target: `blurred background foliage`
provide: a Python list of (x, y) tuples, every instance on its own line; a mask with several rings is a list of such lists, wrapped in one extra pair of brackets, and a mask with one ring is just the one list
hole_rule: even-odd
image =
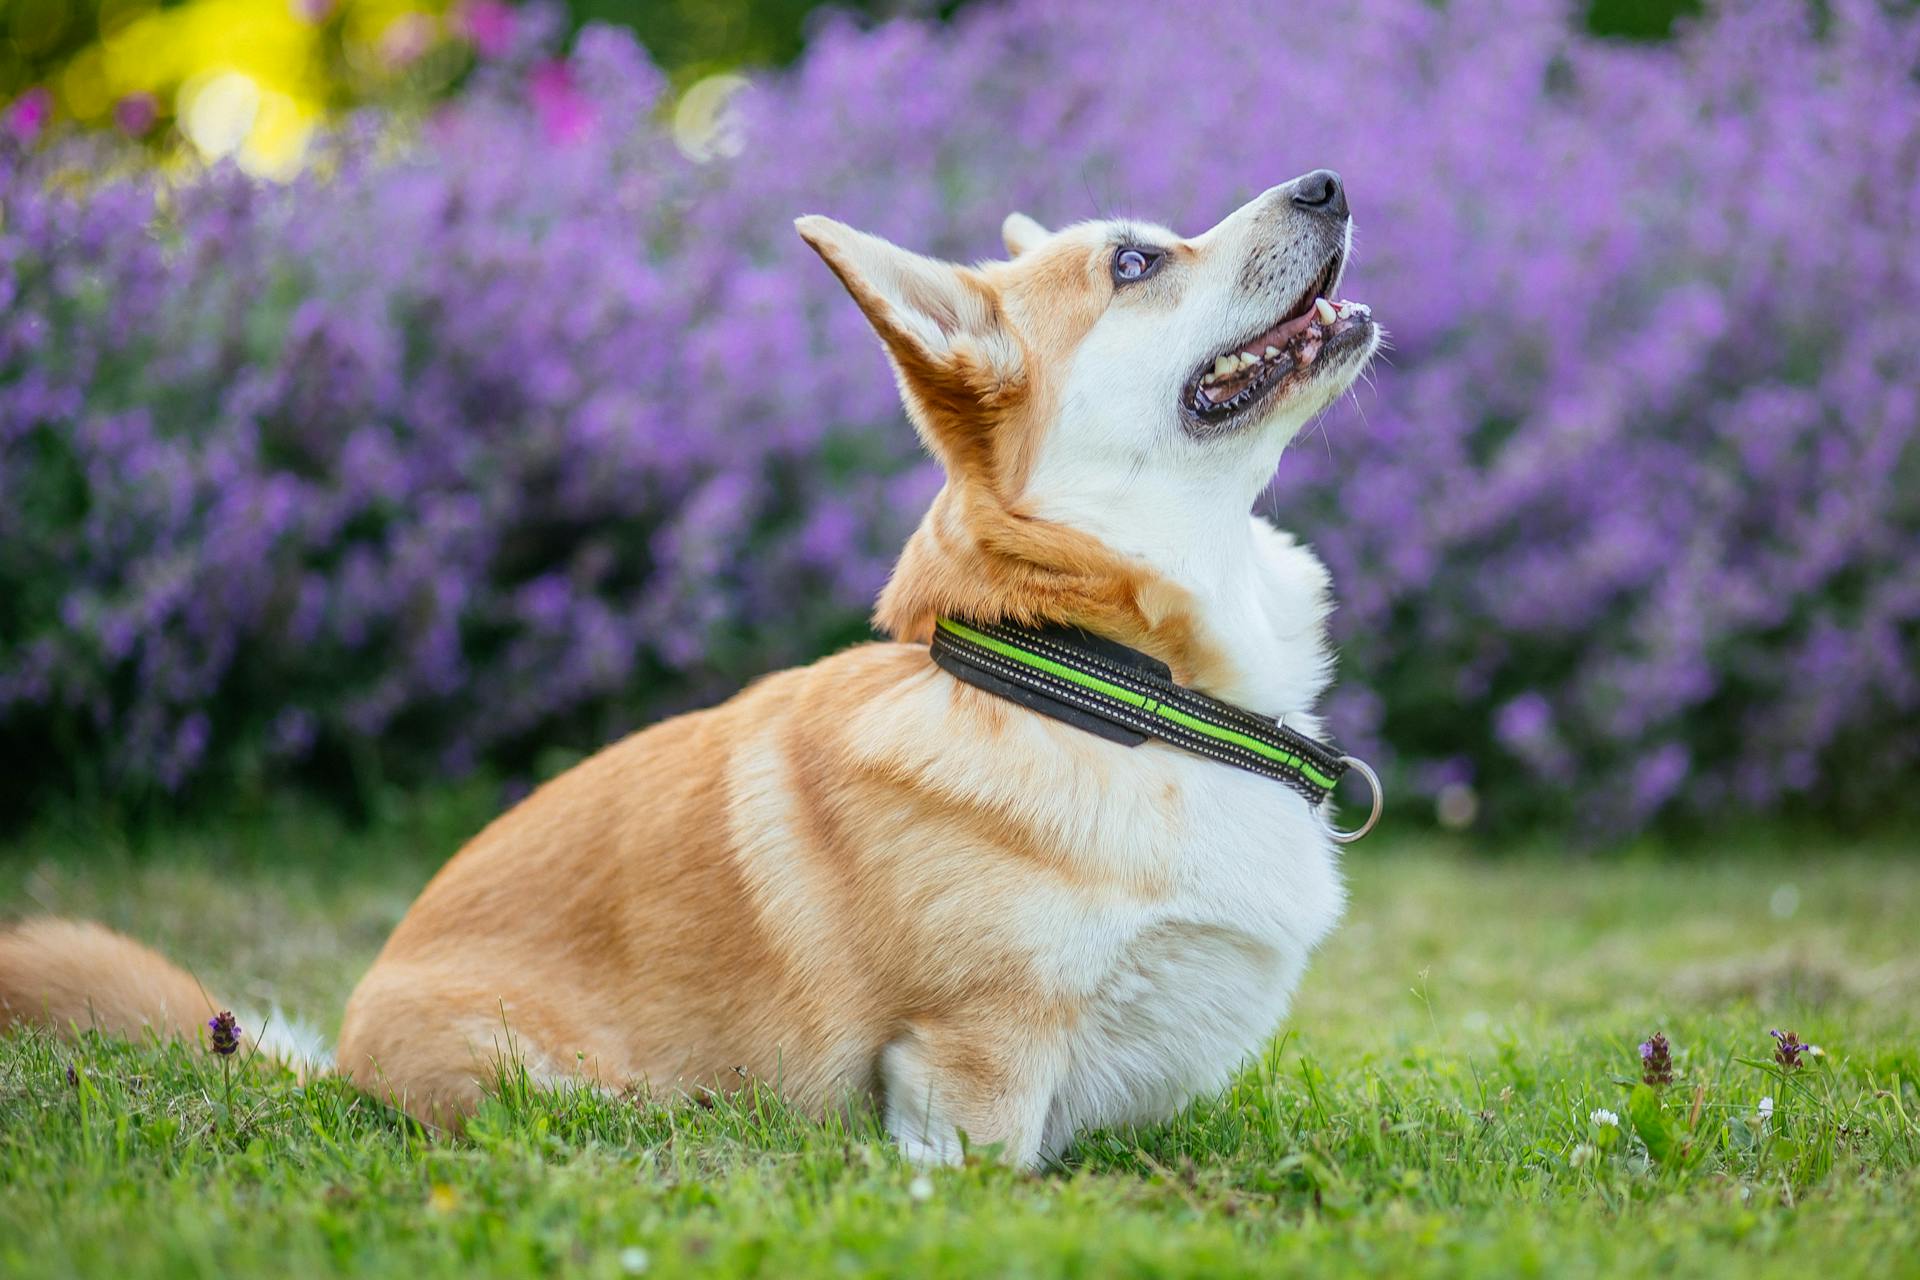
[[(1920, 719), (1920, 41), (1911, 2), (1728, 0), (1707, 10), (1628, 0), (1355, 0), (1337, 22), (1291, 23), (1264, 0), (1215, 0), (1192, 11), (1147, 0), (887, 0), (817, 9), (799, 0), (511, 5), (498, 0), (0, 0), (0, 756), (0, 826), (50, 806), (167, 806), (304, 784), (351, 803), (444, 776), (540, 777), (629, 728), (868, 635), (863, 615), (935, 484), (861, 319), (788, 228), (797, 211), (819, 210), (959, 260), (988, 254), (1011, 206), (1053, 223), (1131, 209), (1195, 230), (1284, 175), (1335, 162), (1363, 197), (1354, 287), (1388, 322), (1394, 350), (1283, 465), (1265, 507), (1327, 559), (1337, 585), (1340, 681), (1324, 710), (1341, 741), (1386, 769), (1398, 814), (1426, 807), (1441, 826), (1631, 834), (1658, 823), (1782, 817), (1867, 823), (1914, 812)], [(1287, 130), (1242, 127), (1284, 101)]]
[[(328, 115), (361, 104), (403, 109), (455, 90), (476, 58), (504, 53), (512, 27), (505, 0), (0, 0), (0, 100), (10, 104), (8, 124), (17, 133), (36, 133), (63, 120), (85, 128), (113, 129), (148, 142), (160, 153), (214, 160), (230, 156), (255, 175), (284, 178), (298, 170), (316, 126)], [(593, 22), (627, 25), (681, 90), (734, 68), (785, 64), (798, 54), (818, 0), (570, 0), (550, 13), (573, 30)], [(1645, 39), (1667, 38), (1677, 17), (1697, 12), (1699, 0), (1591, 0), (1586, 25), (1596, 34)], [(873, 18), (902, 14), (950, 18), (967, 0), (840, 0), (828, 7)]]

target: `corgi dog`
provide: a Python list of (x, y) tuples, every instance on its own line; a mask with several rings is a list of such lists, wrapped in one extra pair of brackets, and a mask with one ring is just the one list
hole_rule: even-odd
[[(509, 1054), (541, 1082), (721, 1093), (755, 1079), (816, 1112), (868, 1099), (910, 1160), (956, 1161), (967, 1143), (1029, 1168), (1059, 1157), (1080, 1130), (1158, 1121), (1223, 1083), (1274, 1034), (1310, 955), (1342, 915), (1344, 897), (1327, 803), (1158, 737), (1123, 743), (956, 676), (928, 650), (942, 619), (985, 629), (1061, 627), (1158, 664), (1174, 684), (1310, 736), (1328, 676), (1329, 576), (1309, 550), (1250, 513), (1290, 438), (1353, 383), (1382, 341), (1366, 307), (1334, 301), (1352, 243), (1351, 216), (1339, 176), (1322, 169), (1269, 189), (1196, 238), (1137, 221), (1088, 221), (1053, 231), (1018, 213), (1002, 226), (1008, 259), (969, 266), (934, 260), (819, 215), (796, 223), (878, 334), (912, 421), (946, 478), (877, 601), (876, 626), (889, 638), (761, 679), (725, 703), (647, 727), (548, 782), (479, 833), (428, 883), (348, 1002), (334, 1068), (431, 1125), (458, 1126)], [(41, 918), (0, 934), (0, 1020), (192, 1036), (215, 1006), (191, 977), (145, 947), (91, 924)]]

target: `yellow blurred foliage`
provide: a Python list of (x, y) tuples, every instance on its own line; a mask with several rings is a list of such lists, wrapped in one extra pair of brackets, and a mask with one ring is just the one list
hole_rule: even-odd
[(84, 124), (104, 123), (119, 103), (143, 94), (176, 119), (181, 133), (204, 160), (232, 157), (247, 172), (284, 179), (299, 169), (314, 128), (340, 96), (342, 74), (370, 77), (404, 68), (445, 36), (445, 0), (193, 0), (163, 8), (152, 0), (106, 0), (100, 10), (101, 41), (77, 52), (50, 82), (63, 113)]

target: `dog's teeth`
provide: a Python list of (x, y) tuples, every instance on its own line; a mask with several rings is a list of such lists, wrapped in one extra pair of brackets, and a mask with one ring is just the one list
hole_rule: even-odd
[(1337, 318), (1337, 313), (1333, 305), (1323, 298), (1317, 298), (1314, 303), (1314, 311), (1322, 324), (1332, 324)]
[(1213, 369), (1213, 377), (1220, 378), (1229, 376), (1238, 369), (1238, 361), (1236, 356), (1222, 355), (1217, 357)]
[(1263, 357), (1269, 360), (1276, 358), (1280, 353), (1276, 346), (1269, 345), (1264, 348)]
[(1239, 361), (1242, 368), (1247, 368), (1255, 366), (1260, 363), (1260, 357), (1251, 353), (1244, 352), (1239, 356)]
[(1355, 311), (1362, 316), (1370, 318), (1371, 314), (1371, 308), (1367, 304), (1355, 303), (1353, 305)]

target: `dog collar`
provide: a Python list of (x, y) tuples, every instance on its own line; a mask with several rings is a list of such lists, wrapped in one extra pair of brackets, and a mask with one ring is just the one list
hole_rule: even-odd
[(1382, 796), (1377, 776), (1365, 763), (1250, 711), (1173, 683), (1169, 667), (1144, 653), (1074, 628), (1029, 629), (1005, 624), (964, 623), (939, 617), (930, 646), (933, 661), (962, 681), (1111, 741), (1134, 747), (1150, 737), (1283, 782), (1317, 808), (1330, 799), (1338, 783), (1350, 770), (1360, 772), (1372, 790), (1372, 811), (1360, 829), (1330, 832), (1341, 844), (1359, 839), (1372, 829), (1381, 814)]

